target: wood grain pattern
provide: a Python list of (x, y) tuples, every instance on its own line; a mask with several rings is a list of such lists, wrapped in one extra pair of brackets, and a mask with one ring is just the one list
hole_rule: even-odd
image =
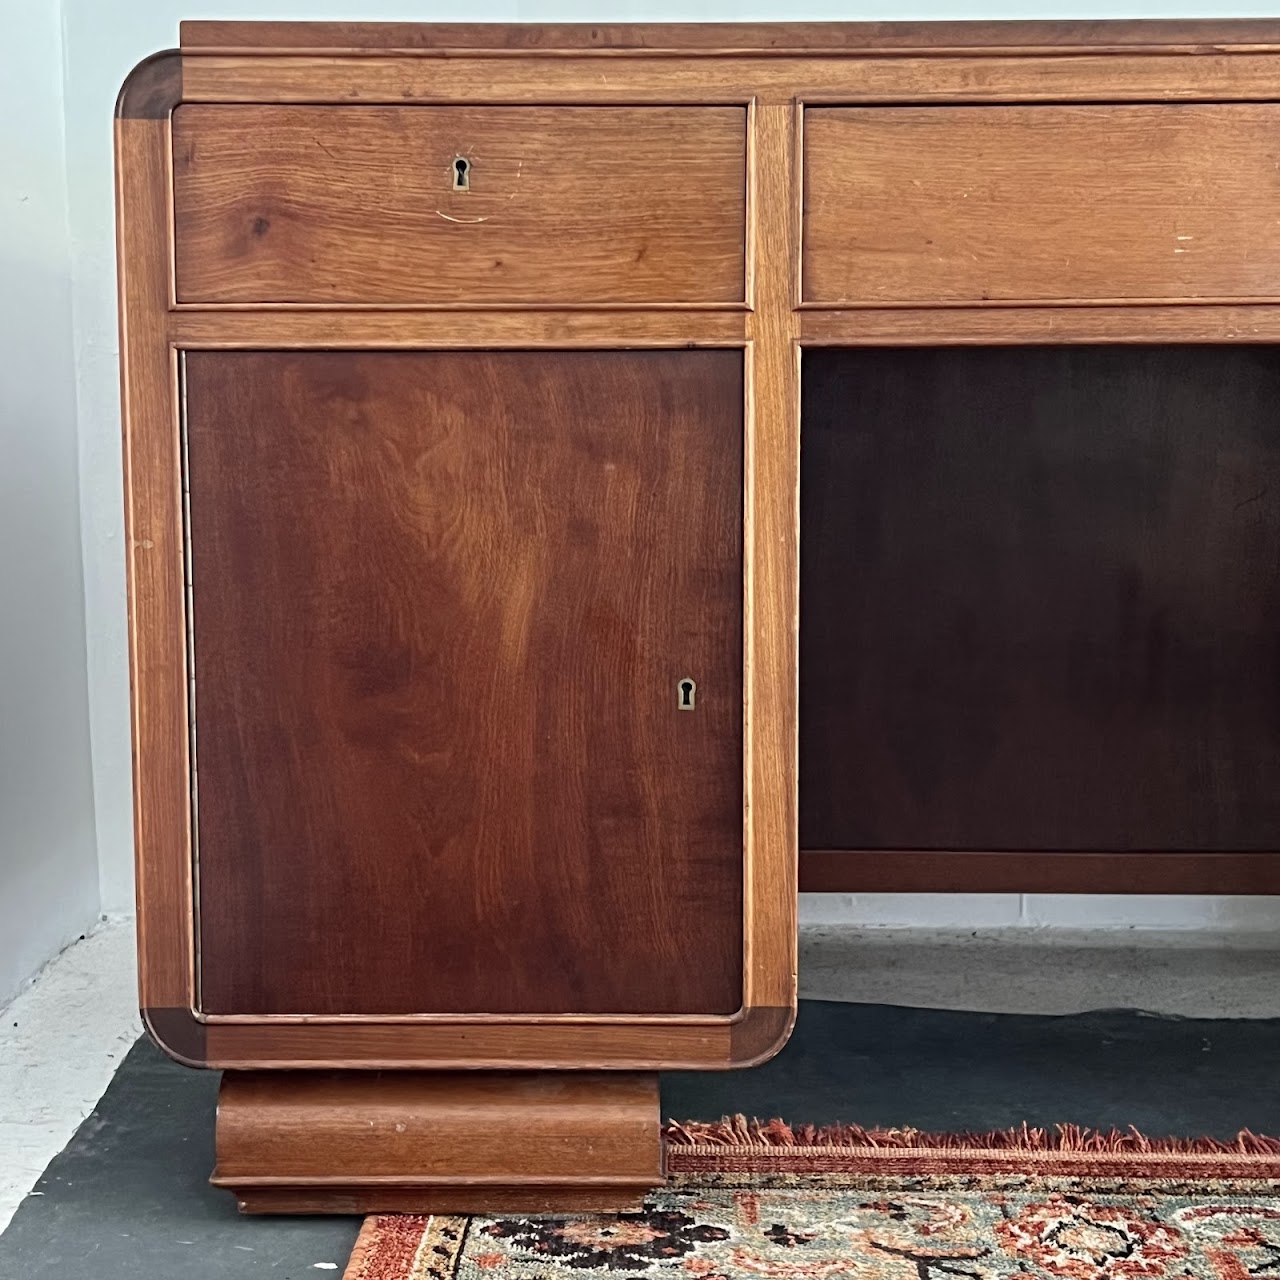
[(410, 58), (370, 53), (346, 57), (318, 52), (285, 56), (263, 51), (247, 56), (211, 53), (183, 57), (183, 92), (189, 100), (214, 103), (473, 104), (479, 83), (488, 102), (534, 104), (717, 104), (800, 98), (807, 103), (954, 103), (1268, 101), (1276, 98), (1276, 55), (1269, 53), (1227, 52), (1209, 48), (1193, 53), (1161, 48), (1158, 52), (1127, 53), (1082, 49), (1068, 57), (1018, 50), (999, 56), (774, 56), (611, 58), (603, 68), (597, 59), (497, 58), (459, 53), (443, 58)]
[(374, 1073), (309, 1072), (227, 1072), (219, 1093), (215, 1185), (234, 1191), (244, 1212), (359, 1213), (386, 1211), (429, 1213), (616, 1211), (638, 1208), (644, 1193), (664, 1180), (657, 1074)]
[[(174, 113), (177, 297), (187, 302), (389, 302), (464, 305), (486, 302), (741, 303), (744, 289), (745, 113), (741, 108), (282, 107), (184, 105)], [(453, 190), (455, 158), (469, 161), (468, 191)]]
[[(1174, 135), (1170, 153), (1188, 175), (1207, 174), (1217, 183), (1185, 181), (1176, 199), (1199, 216), (1227, 196), (1238, 212), (1213, 217), (1215, 265), (1195, 263), (1185, 297), (1081, 296), (1064, 287), (1034, 306), (977, 297), (933, 308), (881, 306), (797, 312), (799, 239), (796, 98), (816, 108), (882, 104), (1081, 105), (1100, 115), (1125, 102), (1139, 109), (1249, 112), (1251, 146), (1268, 120), (1276, 94), (1280, 26), (1262, 23), (955, 24), (513, 27), (352, 24), (187, 24), (182, 54), (131, 76), (118, 125), (120, 246), (137, 782), (141, 980), (149, 1025), (172, 1052), (219, 1065), (624, 1067), (723, 1066), (763, 1057), (785, 1037), (793, 995), (796, 814), (795, 488), (799, 387), (796, 346), (1280, 341), (1280, 307), (1256, 303), (1271, 254), (1259, 201), (1267, 186), (1241, 191), (1250, 157)], [(745, 729), (744, 971), (748, 1007), (742, 1016), (617, 1014), (618, 1021), (539, 1021), (537, 1013), (474, 1021), (475, 1009), (418, 1021), (199, 1021), (192, 1013), (191, 903), (175, 347), (412, 351), (434, 348), (735, 346), (747, 341), (744, 433)], [(314, 302), (187, 301), (170, 311), (173, 142), (166, 113), (180, 94), (177, 122), (214, 104), (291, 104), (305, 112), (360, 108), (561, 111), (587, 109), (729, 112), (742, 121), (733, 218), (748, 251), (737, 259), (734, 289), (712, 298), (600, 301), (578, 282), (556, 301), (448, 295), (440, 303), (326, 295)], [(1085, 221), (1148, 237), (1157, 219), (1117, 221), (1104, 198), (1087, 206)], [(1212, 864), (1244, 887), (1262, 885), (1261, 854)], [(701, 218), (709, 198), (695, 186), (678, 193), (680, 217)], [(1205, 275), (1250, 289), (1206, 306)], [(1163, 863), (1169, 887), (1199, 883), (1190, 863)], [(559, 252), (545, 220), (532, 229), (535, 255)], [(683, 283), (692, 291), (708, 278), (695, 261)], [(938, 861), (956, 850), (929, 853), (940, 879), (958, 874)], [(1243, 216), (1251, 239), (1222, 239)], [(1209, 857), (1138, 849), (1132, 857)], [(376, 280), (389, 269), (371, 260), (361, 269)], [(892, 879), (901, 864), (882, 861), (875, 873)], [(755, 312), (742, 310), (747, 276)], [(836, 848), (832, 858), (875, 856)], [(1029, 876), (1051, 874), (1033, 859)]]
[[(163, 119), (143, 115), (115, 120), (117, 222), (126, 564), (129, 607), (131, 718), (134, 748), (133, 786), (140, 1005), (190, 1007), (193, 996), (192, 890), (184, 564), (176, 364), (164, 334), (168, 287), (167, 199), (168, 125)], [(153, 74), (150, 63), (142, 73), (149, 84)]]
[(796, 281), (798, 226), (795, 178), (797, 111), (792, 103), (760, 102), (753, 109), (752, 179), (755, 190), (753, 301), (749, 371), (751, 385), (746, 488), (749, 539), (747, 669), (749, 681), (748, 844), (755, 854), (747, 863), (747, 1003), (762, 1006), (763, 1027), (739, 1028), (734, 1056), (741, 1061), (760, 1061), (783, 1044), (790, 1032), (796, 1000), (796, 764), (797, 706), (794, 677), (798, 646), (799, 359), (791, 300)]
[(1161, 105), (1149, 106), (1094, 105), (960, 108), (813, 108), (805, 114), (804, 300), (813, 305), (1113, 299), (1176, 300), (1274, 298), (1280, 295), (1280, 272), (1273, 250), (1279, 226), (1280, 173), (1272, 155), (1280, 108), (1270, 104)]
[(136, 65), (123, 82), (116, 101), (115, 114), (117, 119), (150, 119), (167, 121), (173, 108), (182, 100), (182, 57), (178, 51), (166, 50), (149, 55)]
[[(189, 353), (187, 367), (199, 819), (201, 1007), (211, 1013), (732, 1013), (742, 1006), (742, 361), (739, 352), (624, 353)], [(678, 711), (676, 685), (684, 675), (697, 679), (696, 713)]]
[(775, 1010), (757, 1007), (730, 1018), (706, 1015), (678, 1021), (646, 1017), (572, 1021), (525, 1015), (479, 1020), (465, 1015), (396, 1021), (248, 1019), (198, 1023), (188, 1011), (186, 1020), (200, 1031), (204, 1065), (227, 1069), (275, 1069), (302, 1066), (339, 1069), (414, 1069), (425, 1065), (435, 1069), (588, 1069), (631, 1071), (721, 1069), (755, 1064), (762, 1056), (738, 1052), (744, 1042), (737, 1028), (774, 1022)]
[(801, 848), (822, 849), (1189, 851), (1280, 850), (1280, 654), (1276, 642), (1280, 603), (1274, 548), (1280, 540), (1280, 359), (1273, 348), (1171, 346), (825, 351), (805, 354), (801, 667)]
[(1280, 894), (1280, 851), (1245, 853), (1176, 853), (1165, 851), (1118, 852), (972, 851), (801, 850), (800, 885), (801, 892), (961, 892), (970, 893), (1139, 894), (1212, 895), (1221, 894), (1270, 895)]
[[(773, 1056), (788, 1037), (795, 1015), (794, 1004), (783, 1006), (755, 1005), (729, 1017), (711, 1015), (605, 1016), (522, 1015), (516, 1016), (432, 1015), (368, 1017), (196, 1016), (189, 1008), (143, 1008), (147, 1032), (172, 1058), (188, 1066), (234, 1070), (291, 1068), (393, 1070), (414, 1070), (426, 1063), (439, 1070), (615, 1070), (628, 1071), (725, 1069), (756, 1066)], [(767, 953), (757, 950), (753, 955), (758, 966)]]
[(945, 308), (872, 308), (840, 310), (807, 310), (800, 314), (801, 343), (804, 347), (1006, 345), (1037, 343), (1064, 345), (1111, 343), (1146, 345), (1162, 343), (1215, 343), (1256, 344), (1280, 342), (1280, 307), (1272, 305), (1086, 305), (949, 307)]
[(606, 1214), (638, 1210), (643, 1203), (645, 1187), (638, 1187), (628, 1196), (615, 1187), (593, 1188), (571, 1185), (547, 1185), (534, 1189), (496, 1185), (481, 1189), (465, 1185), (452, 1192), (436, 1188), (429, 1193), (398, 1185), (371, 1186), (329, 1184), (322, 1187), (257, 1186), (227, 1189), (234, 1191), (240, 1213), (247, 1215), (333, 1215), (352, 1216), (373, 1213), (420, 1213), (427, 1204), (435, 1214), (469, 1214), (474, 1207), (489, 1215)]
[(276, 308), (223, 310), (182, 309), (168, 316), (169, 340), (182, 349), (460, 349), (602, 349), (744, 347), (747, 341), (746, 312), (636, 311), (411, 311)]
[(181, 45), (189, 48), (468, 50), (535, 54), (553, 51), (614, 51), (634, 54), (659, 51), (713, 52), (728, 49), (759, 55), (808, 49), (817, 52), (881, 52), (1060, 48), (1065, 54), (1081, 47), (1125, 49), (1131, 47), (1210, 49), (1265, 46), (1280, 47), (1280, 23), (1272, 19), (1193, 20), (703, 23), (574, 23), (538, 24), (185, 20), (180, 25)]

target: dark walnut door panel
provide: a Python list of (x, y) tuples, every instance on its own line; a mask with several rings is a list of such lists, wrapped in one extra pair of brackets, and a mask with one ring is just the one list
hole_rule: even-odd
[(800, 826), (802, 848), (980, 851), (1271, 851), (1280, 842), (1280, 348), (1218, 346), (810, 350), (803, 365)]
[[(738, 351), (588, 352), (190, 352), (185, 359), (193, 605), (201, 1005), (206, 1014), (731, 1013), (742, 1005), (743, 930), (742, 653), (743, 363)], [(678, 707), (683, 680), (695, 681), (692, 711)]]

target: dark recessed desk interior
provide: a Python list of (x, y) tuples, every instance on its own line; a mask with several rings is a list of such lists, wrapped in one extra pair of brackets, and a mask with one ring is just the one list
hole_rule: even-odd
[(805, 351), (802, 362), (800, 843), (802, 887), (933, 889), (1052, 888), (1117, 892), (1274, 892), (1280, 827), (1280, 351), (1271, 346), (1112, 345), (825, 349)]

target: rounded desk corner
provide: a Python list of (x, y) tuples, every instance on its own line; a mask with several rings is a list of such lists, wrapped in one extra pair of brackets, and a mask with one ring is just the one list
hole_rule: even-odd
[(731, 1069), (749, 1068), (761, 1065), (776, 1055), (790, 1038), (796, 1019), (795, 1005), (781, 1006), (762, 1006), (746, 1007), (740, 1021), (733, 1024), (730, 1041), (730, 1052), (727, 1066)]
[(122, 84), (115, 104), (115, 118), (123, 120), (145, 119), (149, 120), (166, 119), (174, 108), (182, 99), (182, 56), (179, 50), (169, 49), (150, 54), (135, 65)]
[(190, 1009), (173, 1007), (141, 1007), (140, 1012), (145, 1030), (155, 1045), (169, 1057), (184, 1066), (200, 1069), (208, 1068), (211, 1064), (207, 1055), (205, 1025), (197, 1019)]

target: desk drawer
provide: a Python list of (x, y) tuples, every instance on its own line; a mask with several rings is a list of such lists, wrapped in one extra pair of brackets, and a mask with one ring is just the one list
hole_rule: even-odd
[[(189, 104), (173, 113), (176, 287), (179, 302), (232, 303), (540, 304), (741, 303), (745, 286), (746, 110), (734, 107), (332, 107)], [(466, 160), (465, 190), (458, 190), (457, 159)]]
[(982, 302), (986, 301), (1274, 299), (1280, 295), (1280, 107), (1271, 104), (814, 108), (805, 112), (804, 299), (816, 306)]

